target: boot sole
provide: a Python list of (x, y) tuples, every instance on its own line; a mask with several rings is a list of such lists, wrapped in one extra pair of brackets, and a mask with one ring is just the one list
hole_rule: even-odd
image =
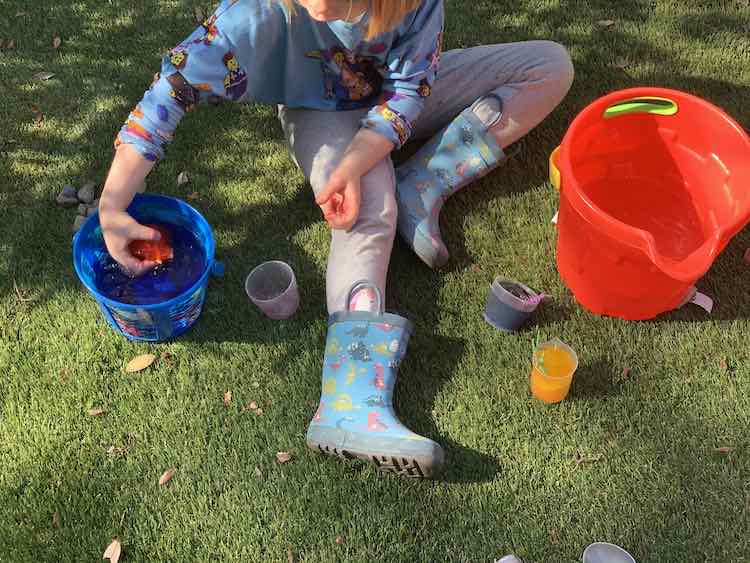
[(382, 455), (348, 449), (339, 449), (328, 444), (313, 442), (307, 442), (309, 447), (324, 454), (334, 456), (347, 461), (357, 459), (374, 465), (378, 471), (415, 479), (421, 479), (432, 478), (437, 472), (438, 466), (429, 460), (412, 457), (407, 457), (388, 455)]

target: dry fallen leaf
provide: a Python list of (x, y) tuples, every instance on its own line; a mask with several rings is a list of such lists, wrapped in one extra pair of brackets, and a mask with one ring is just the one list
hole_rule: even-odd
[(576, 452), (574, 457), (574, 461), (577, 468), (583, 464), (596, 462), (602, 459), (602, 455), (597, 455), (589, 457), (586, 457), (580, 454), (580, 452)]
[(551, 544), (556, 545), (557, 543), (557, 533), (555, 528), (553, 528), (549, 530), (549, 534), (550, 542)]
[(628, 380), (630, 376), (631, 370), (629, 367), (625, 367), (622, 372), (621, 377), (624, 380)]
[(58, 36), (57, 36), (53, 39), (53, 43), (52, 44), (54, 49), (58, 49), (61, 45), (62, 41), (60, 37)]
[(55, 75), (56, 74), (49, 72), (43, 71), (41, 72), (35, 73), (31, 78), (32, 81), (46, 81), (54, 77)]
[(255, 467), (254, 472), (255, 477), (260, 480), (263, 476), (261, 469), (259, 467)]
[(44, 116), (42, 111), (40, 107), (36, 104), (32, 104), (31, 109), (33, 116), (35, 124), (38, 126), (42, 124), (44, 120)]
[(737, 448), (727, 446), (726, 447), (722, 447), (716, 448), (713, 450), (715, 453), (726, 454), (733, 452)]
[(720, 358), (719, 362), (719, 366), (723, 371), (727, 371), (729, 366), (726, 358)]
[(224, 405), (228, 407), (230, 406), (232, 399), (232, 392), (233, 391), (229, 390), (225, 392), (223, 399)]
[(277, 452), (276, 456), (278, 463), (283, 464), (289, 462), (292, 458), (292, 456), (287, 452)]
[(29, 302), (34, 300), (33, 298), (29, 298), (24, 295), (18, 287), (15, 279), (14, 277), (13, 282), (14, 289), (16, 296), (18, 302)]
[(56, 529), (61, 527), (61, 519), (60, 515), (58, 511), (54, 511), (52, 519), (53, 525)]
[(200, 7), (196, 7), (194, 10), (195, 18), (198, 23), (202, 23), (205, 19), (203, 11)]
[(189, 182), (189, 178), (187, 173), (185, 171), (181, 172), (180, 172), (177, 178), (177, 185), (180, 186), (185, 184)]
[(745, 252), (744, 257), (744, 261), (748, 264), (750, 264), (750, 248), (748, 248)]
[(155, 354), (144, 354), (136, 357), (131, 360), (126, 367), (126, 373), (134, 373), (139, 372), (147, 368), (152, 365), (156, 358)]
[(481, 271), (481, 266), (478, 264), (473, 264), (471, 267), (472, 272), (475, 273), (480, 273)]
[(121, 555), (121, 544), (116, 537), (106, 549), (103, 555), (103, 559), (109, 559), (111, 563), (117, 563)]
[(161, 476), (159, 480), (159, 485), (161, 486), (165, 485), (171, 481), (174, 476), (176, 472), (176, 468), (171, 468), (167, 470), (161, 475)]
[(603, 19), (605, 20), (600, 20), (596, 22), (598, 26), (604, 29), (607, 29), (615, 25), (616, 21), (609, 19)]
[(16, 13), (16, 17), (22, 17), (27, 15), (28, 13), (25, 11), (20, 11)]
[(257, 408), (255, 411), (255, 413), (257, 416), (261, 416), (263, 414), (263, 410), (261, 408)]
[(189, 194), (186, 197), (191, 200), (198, 200), (200, 196), (201, 195), (197, 192), (193, 192)]
[(287, 554), (288, 562), (289, 563), (295, 563), (295, 557), (293, 552), (291, 548), (288, 548)]
[(13, 49), (15, 46), (14, 40), (12, 39), (8, 41), (5, 48), (8, 49)]
[(621, 58), (616, 59), (612, 64), (611, 66), (617, 69), (622, 70), (624, 71), (631, 63), (629, 59), (621, 57)]
[(170, 352), (163, 352), (160, 356), (160, 361), (170, 361), (174, 359), (174, 355)]
[(335, 543), (339, 545), (343, 545), (344, 544), (344, 540), (343, 536), (340, 535), (336, 537), (335, 542)]
[(257, 410), (258, 408), (257, 402), (253, 401), (247, 407), (252, 410)]
[(92, 417), (97, 417), (105, 413), (105, 411), (101, 408), (92, 408), (87, 411), (88, 415)]

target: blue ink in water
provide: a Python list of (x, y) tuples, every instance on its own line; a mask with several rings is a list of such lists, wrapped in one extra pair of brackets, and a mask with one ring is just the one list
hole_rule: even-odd
[(94, 283), (99, 292), (109, 299), (131, 305), (150, 305), (164, 302), (180, 295), (190, 288), (200, 279), (206, 268), (206, 256), (203, 246), (189, 229), (178, 225), (161, 223), (172, 234), (173, 259), (157, 266), (152, 270), (134, 278), (124, 271), (105, 250), (101, 255), (101, 259), (94, 264)]

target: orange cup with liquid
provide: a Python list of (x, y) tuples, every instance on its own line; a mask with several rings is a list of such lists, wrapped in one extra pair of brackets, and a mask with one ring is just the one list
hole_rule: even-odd
[(578, 366), (578, 358), (574, 350), (558, 339), (555, 338), (540, 345), (535, 349), (532, 360), (532, 369), (529, 381), (531, 393), (536, 398), (546, 403), (552, 404), (562, 401), (568, 394), (574, 374)]

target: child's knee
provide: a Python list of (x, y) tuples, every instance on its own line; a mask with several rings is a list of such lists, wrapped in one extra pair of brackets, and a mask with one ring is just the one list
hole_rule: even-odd
[(574, 67), (569, 53), (563, 45), (552, 41), (539, 41), (538, 44), (542, 56), (546, 62), (544, 66), (549, 80), (558, 86), (562, 95), (566, 94), (572, 85), (574, 78)]

